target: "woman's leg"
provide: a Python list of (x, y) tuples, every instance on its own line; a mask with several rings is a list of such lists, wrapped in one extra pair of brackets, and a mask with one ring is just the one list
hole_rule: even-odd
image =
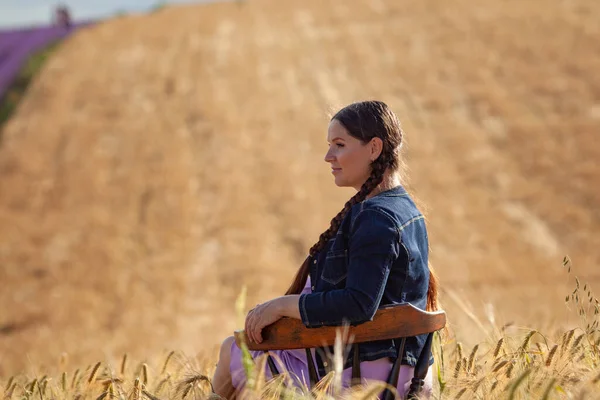
[(212, 381), (213, 389), (215, 393), (224, 398), (230, 400), (235, 398), (235, 389), (232, 383), (230, 371), (231, 353), (231, 347), (235, 337), (231, 336), (226, 338), (222, 344), (220, 350), (219, 360)]

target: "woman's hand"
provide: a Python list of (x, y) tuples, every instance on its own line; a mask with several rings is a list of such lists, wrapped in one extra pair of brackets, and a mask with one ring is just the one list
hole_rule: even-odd
[(284, 316), (281, 312), (281, 298), (277, 298), (258, 305), (248, 312), (245, 322), (245, 330), (248, 337), (251, 342), (260, 343), (262, 342), (262, 329), (267, 326), (275, 322)]

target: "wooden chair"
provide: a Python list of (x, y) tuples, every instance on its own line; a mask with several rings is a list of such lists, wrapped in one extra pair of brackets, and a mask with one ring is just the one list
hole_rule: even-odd
[[(401, 361), (403, 356), (406, 338), (423, 334), (428, 334), (425, 344), (416, 364), (408, 395), (409, 399), (415, 398), (421, 390), (429, 365), (433, 333), (443, 328), (446, 323), (446, 316), (445, 311), (425, 312), (408, 303), (390, 306), (385, 306), (379, 309), (372, 320), (355, 326), (348, 327), (348, 337), (353, 338), (354, 354), (352, 369), (352, 380), (360, 379), (360, 362), (358, 358), (358, 349), (359, 343), (376, 340), (399, 339), (400, 343), (397, 359), (394, 363), (387, 382), (391, 387), (397, 387)], [(250, 350), (268, 351), (273, 350), (299, 349), (303, 348), (306, 350), (311, 388), (317, 383), (318, 379), (314, 361), (310, 349), (322, 346), (331, 346), (335, 344), (337, 326), (329, 326), (317, 328), (306, 328), (301, 320), (290, 318), (282, 318), (273, 324), (264, 328), (262, 332), (263, 343), (251, 343), (243, 330), (234, 332), (236, 342), (239, 346), (243, 340)], [(274, 377), (279, 373), (270, 355), (267, 361)], [(385, 400), (394, 399), (392, 391), (386, 389), (383, 393), (381, 398)]]

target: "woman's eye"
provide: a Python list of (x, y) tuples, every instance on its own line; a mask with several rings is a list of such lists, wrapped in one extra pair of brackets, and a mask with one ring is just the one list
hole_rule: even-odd
[(338, 145), (336, 146), (340, 148), (344, 147), (344, 144), (339, 143), (335, 144)]

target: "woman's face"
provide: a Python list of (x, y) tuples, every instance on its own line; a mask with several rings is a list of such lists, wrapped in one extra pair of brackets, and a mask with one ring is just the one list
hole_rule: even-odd
[(373, 139), (366, 144), (355, 138), (350, 135), (345, 127), (338, 121), (334, 119), (330, 122), (328, 130), (327, 140), (329, 144), (329, 149), (326, 154), (324, 160), (331, 164), (331, 171), (335, 178), (335, 185), (342, 187), (353, 187), (358, 191), (362, 185), (368, 178), (371, 172), (370, 164), (378, 155), (376, 146)]

